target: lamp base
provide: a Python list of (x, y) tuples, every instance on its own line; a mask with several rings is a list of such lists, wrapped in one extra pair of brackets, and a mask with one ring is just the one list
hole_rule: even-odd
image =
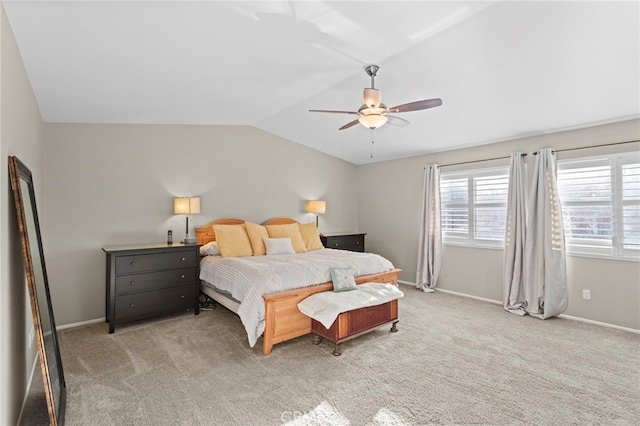
[(195, 237), (188, 237), (184, 239), (185, 240), (181, 242), (184, 244), (196, 244), (197, 242), (197, 238)]

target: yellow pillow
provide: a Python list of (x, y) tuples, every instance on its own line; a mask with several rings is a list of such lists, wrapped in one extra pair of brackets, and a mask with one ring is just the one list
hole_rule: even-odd
[(291, 239), (292, 246), (296, 253), (301, 253), (307, 251), (306, 247), (301, 235), (298, 223), (290, 223), (292, 224), (278, 225), (266, 225), (267, 230), (270, 238), (287, 238), (287, 237)]
[(306, 248), (309, 251), (316, 250), (324, 248), (319, 237), (319, 233), (316, 226), (315, 222), (311, 222), (304, 224), (299, 224), (300, 233)]
[(268, 238), (269, 236), (267, 230), (264, 226), (249, 222), (245, 222), (246, 232), (249, 238), (253, 251), (253, 255), (266, 255), (266, 250), (263, 238)]
[(214, 225), (213, 227), (222, 257), (233, 257), (252, 256), (253, 252), (251, 244), (243, 223), (242, 225)]

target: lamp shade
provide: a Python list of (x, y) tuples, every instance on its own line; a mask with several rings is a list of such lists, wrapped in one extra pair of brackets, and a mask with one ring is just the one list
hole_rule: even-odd
[(306, 212), (317, 214), (324, 214), (326, 209), (326, 203), (325, 201), (317, 200), (308, 200), (306, 206)]
[(179, 197), (174, 199), (174, 214), (200, 214), (200, 197)]

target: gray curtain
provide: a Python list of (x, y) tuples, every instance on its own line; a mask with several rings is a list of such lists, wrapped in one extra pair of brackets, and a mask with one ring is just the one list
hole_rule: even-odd
[(526, 313), (523, 287), (525, 252), (525, 239), (527, 222), (527, 178), (524, 157), (521, 152), (512, 153), (510, 165), (507, 210), (505, 233), (505, 244), (503, 270), (503, 303), (504, 309), (515, 314), (522, 315)]
[(441, 266), (442, 252), (442, 245), (440, 199), (440, 190), (439, 186), (440, 174), (440, 166), (436, 164), (429, 164), (425, 166), (424, 177), (423, 200), (421, 223), (419, 238), (419, 246), (416, 279), (417, 288), (427, 292), (433, 292), (436, 286)]
[(539, 150), (536, 159), (532, 183), (529, 207), (528, 223), (525, 241), (524, 295), (526, 302), (526, 312), (535, 317), (543, 319), (558, 315), (566, 310), (568, 299), (566, 280), (566, 266), (564, 232), (561, 206), (557, 191), (556, 172), (556, 161), (551, 148)]

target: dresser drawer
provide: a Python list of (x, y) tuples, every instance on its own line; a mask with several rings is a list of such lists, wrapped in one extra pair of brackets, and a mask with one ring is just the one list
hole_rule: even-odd
[(324, 237), (325, 239), (324, 243), (326, 248), (346, 250), (360, 252), (364, 252), (364, 234), (359, 234), (355, 235), (329, 236)]
[(191, 284), (196, 283), (197, 274), (194, 267), (187, 268), (138, 274), (116, 276), (115, 283), (115, 289), (116, 295), (145, 291)]
[(190, 251), (182, 251), (154, 254), (146, 254), (126, 256), (118, 256), (116, 259), (116, 275), (131, 274), (149, 271), (171, 269), (189, 267), (193, 267), (197, 265), (196, 260), (196, 252), (192, 250)]
[(184, 310), (194, 307), (194, 300), (196, 300), (196, 285), (188, 285), (186, 286), (176, 287), (140, 293), (135, 293), (115, 297), (115, 314), (118, 322), (145, 317), (153, 315), (157, 315)]

